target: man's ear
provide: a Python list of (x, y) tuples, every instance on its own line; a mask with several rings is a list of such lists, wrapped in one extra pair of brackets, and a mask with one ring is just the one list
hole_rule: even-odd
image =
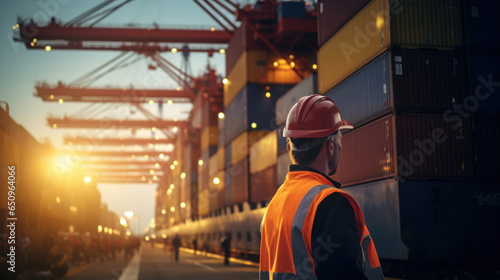
[(286, 146), (288, 154), (289, 152), (290, 154), (291, 148), (290, 144), (291, 145), (289, 138), (285, 139), (287, 140), (287, 145)]
[(330, 141), (327, 141), (326, 146), (327, 144), (328, 153), (329, 157), (332, 157), (335, 151), (335, 145), (334, 145), (332, 140), (328, 140)]

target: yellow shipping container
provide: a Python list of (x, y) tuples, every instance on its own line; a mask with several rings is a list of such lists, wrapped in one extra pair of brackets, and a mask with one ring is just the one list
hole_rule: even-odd
[(217, 152), (218, 162), (218, 167), (217, 171), (223, 171), (225, 168), (225, 151), (224, 147), (220, 147)]
[[(387, 0), (374, 0), (364, 8), (321, 47), (318, 53), (318, 90), (321, 95), (356, 71), (358, 69), (388, 48), (390, 42), (389, 38), (390, 27), (389, 29), (387, 14), (389, 8)], [(370, 38), (364, 31), (369, 30)]]
[[(290, 84), (300, 83), (301, 79), (283, 59), (279, 59), (275, 53), (262, 50), (250, 50), (243, 53), (240, 57), (231, 71), (227, 76), (228, 82), (224, 87), (224, 107), (228, 106), (234, 98), (243, 88), (248, 83), (267, 83)], [(274, 66), (276, 61), (278, 66)], [(307, 76), (308, 73), (303, 73)]]
[(397, 3), (389, 3), (389, 0), (374, 0), (365, 7), (326, 42), (320, 49), (318, 53), (318, 90), (321, 95), (336, 85), (393, 45), (404, 48), (456, 49), (463, 44), (460, 14), (460, 0), (441, 1), (427, 0), (417, 1), (403, 0)]
[(210, 158), (208, 164), (208, 170), (209, 178), (213, 177), (219, 171), (218, 167), (219, 168), (218, 160), (219, 158), (217, 154), (215, 154), (211, 157)]
[(204, 189), (206, 190), (201, 191), (198, 196), (198, 214), (201, 215), (205, 215), (209, 214), (210, 210), (210, 193), (208, 189)]
[(249, 153), (249, 147), (261, 138), (267, 135), (270, 131), (263, 131), (255, 130), (253, 131), (246, 131), (238, 136), (230, 143), (231, 147), (231, 164), (235, 164), (239, 162), (248, 157)]
[(217, 126), (208, 126), (202, 131), (201, 138), (201, 144), (200, 142), (201, 150), (203, 151), (210, 146), (217, 146), (218, 144), (218, 130)]
[(270, 166), (276, 164), (277, 160), (277, 135), (275, 131), (272, 131), (252, 145), (250, 149), (250, 173), (253, 174), (260, 171), (265, 169)]

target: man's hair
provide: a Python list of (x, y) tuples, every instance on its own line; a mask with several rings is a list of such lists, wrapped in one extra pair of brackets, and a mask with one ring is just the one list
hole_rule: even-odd
[(336, 131), (327, 137), (319, 138), (287, 138), (287, 143), (290, 157), (293, 164), (308, 164), (315, 160), (318, 156), (322, 148), (324, 143), (332, 139), (337, 133)]

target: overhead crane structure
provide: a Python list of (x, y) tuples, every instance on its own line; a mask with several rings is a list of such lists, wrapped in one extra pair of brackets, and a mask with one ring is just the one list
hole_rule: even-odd
[(83, 156), (87, 156), (92, 157), (96, 156), (103, 157), (138, 157), (151, 158), (149, 157), (156, 158), (163, 158), (169, 155), (170, 153), (171, 152), (151, 151), (91, 151), (80, 150), (76, 150), (71, 152)]
[(67, 117), (60, 118), (52, 117), (48, 117), (47, 122), (51, 127), (56, 128), (78, 128), (101, 129), (116, 128), (127, 129), (132, 128), (136, 129), (143, 128), (157, 128), (176, 127), (180, 127), (185, 125), (185, 121), (163, 120), (133, 120), (111, 119), (94, 120), (73, 118)]
[[(86, 83), (79, 80), (74, 84), (51, 86), (44, 84), (37, 85), (37, 96), (48, 102), (99, 102), (130, 103), (145, 115), (148, 120), (106, 119), (84, 119), (79, 117), (47, 118), (49, 125), (55, 128), (75, 128), (124, 129), (155, 128), (163, 131), (167, 138), (154, 140), (174, 144), (177, 137), (183, 137), (185, 130), (192, 131), (193, 111), (200, 110), (201, 102), (194, 102), (200, 93), (204, 99), (208, 99), (212, 110), (222, 111), (222, 82), (213, 70), (208, 68), (206, 74), (200, 78), (194, 78), (181, 71), (162, 56), (161, 52), (206, 52), (210, 56), (217, 52), (223, 54), (226, 50), (211, 47), (199, 48), (176, 48), (171, 45), (179, 43), (228, 44), (238, 28), (226, 15), (232, 15), (254, 34), (252, 40), (261, 48), (268, 48), (287, 63), (300, 62), (304, 65), (311, 63), (298, 55), (293, 58), (289, 54), (294, 51), (316, 52), (317, 48), (313, 42), (317, 42), (315, 15), (298, 18), (278, 18), (277, 13), (279, 2), (274, 0), (257, 1), (254, 5), (241, 6), (229, 0), (192, 0), (219, 24), (223, 30), (217, 30), (213, 27), (208, 29), (164, 29), (154, 24), (148, 27), (140, 27), (129, 25), (121, 28), (99, 27), (95, 26), (105, 17), (130, 1), (126, 0), (120, 4), (110, 8), (117, 0), (107, 0), (72, 20), (64, 24), (52, 18), (49, 24), (45, 26), (19, 18), (14, 40), (24, 43), (27, 49), (37, 49), (54, 50), (62, 49), (73, 50), (97, 50), (122, 51), (121, 56), (131, 52), (151, 58), (157, 65), (149, 65), (150, 70), (159, 67), (181, 85), (180, 90), (135, 90), (131, 88), (89, 88), (90, 83), (102, 77), (98, 75)], [(187, 121), (169, 120), (162, 120), (141, 107), (140, 103), (149, 102), (153, 99), (161, 103), (166, 97), (178, 103), (185, 102), (193, 102), (193, 107)], [(109, 166), (125, 166), (126, 171), (139, 167), (152, 166), (165, 168), (166, 161), (153, 161), (149, 160), (84, 160), (79, 163), (92, 167)], [(84, 139), (66, 137), (65, 144), (128, 145), (155, 145), (159, 142), (150, 143), (153, 139)], [(115, 182), (140, 182), (144, 183), (144, 179), (116, 177), (105, 179)], [(291, 66), (293, 71), (301, 78), (305, 75), (300, 68)], [(99, 155), (114, 157), (119, 155), (110, 153)], [(171, 133), (175, 126), (181, 133)], [(115, 65), (110, 71), (118, 69), (123, 66)], [(130, 65), (134, 62), (125, 62), (121, 65)]]
[(137, 138), (90, 138), (82, 136), (73, 137), (65, 136), (64, 139), (64, 143), (67, 145), (141, 145), (139, 146), (148, 145), (171, 144), (175, 144), (175, 141), (171, 139), (159, 139)]
[(65, 102), (123, 102), (128, 103), (132, 102), (141, 103), (146, 103), (153, 99), (163, 99), (167, 98), (172, 100), (176, 103), (188, 103), (195, 97), (193, 93), (189, 91), (180, 89), (152, 89), (116, 88), (80, 88), (70, 87), (60, 83), (56, 86), (50, 86), (45, 83), (40, 83), (35, 86), (36, 92), (35, 96), (40, 97), (43, 101), (52, 102), (57, 102), (61, 99)]

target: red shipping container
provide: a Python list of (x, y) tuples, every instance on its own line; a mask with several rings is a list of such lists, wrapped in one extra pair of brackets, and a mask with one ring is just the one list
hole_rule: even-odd
[(273, 165), (263, 170), (250, 175), (250, 201), (255, 203), (257, 202), (270, 200), (274, 195), (278, 187), (277, 182), (277, 166)]
[(324, 43), (331, 37), (360, 10), (370, 2), (370, 0), (353, 0), (349, 1), (333, 0), (319, 0), (318, 7), (318, 31), (318, 45), (320, 46)]
[(377, 120), (346, 134), (342, 138), (342, 146), (341, 155), (337, 171), (333, 179), (340, 182), (344, 186), (362, 183), (395, 176), (395, 168), (394, 121), (394, 117), (390, 115)]
[(472, 171), (470, 151), (471, 147), (470, 122), (457, 116), (431, 115), (416, 115), (388, 115), (347, 133), (342, 137), (342, 151), (337, 172), (332, 178), (347, 186), (392, 177), (397, 175), (402, 179), (447, 179), (464, 180), (471, 177)]
[(472, 150), (470, 128), (470, 121), (466, 119), (460, 119), (459, 116), (453, 116), (444, 114), (432, 115), (418, 115), (396, 115), (396, 128), (398, 164), (398, 173), (399, 177), (414, 179), (466, 179), (471, 177), (472, 173), (472, 168), (470, 152)]

